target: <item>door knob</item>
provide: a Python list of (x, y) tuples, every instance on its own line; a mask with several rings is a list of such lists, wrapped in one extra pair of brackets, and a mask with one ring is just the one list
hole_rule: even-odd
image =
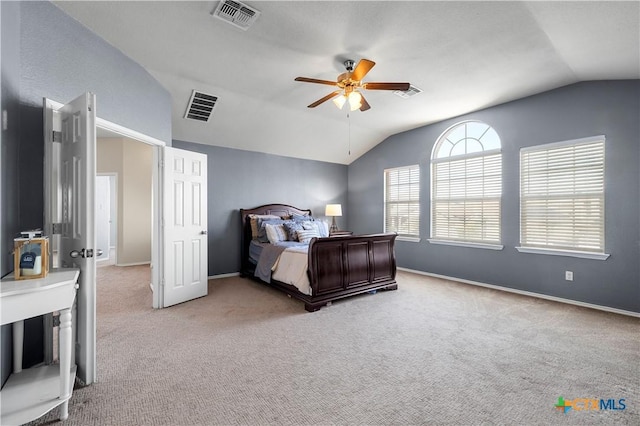
[(101, 249), (96, 249), (97, 257), (99, 257), (103, 255), (103, 250)]
[(92, 249), (84, 249), (84, 248), (79, 251), (77, 250), (72, 250), (69, 254), (71, 258), (76, 258), (80, 257), (85, 258), (92, 258), (94, 254), (94, 250)]
[(203, 230), (199, 233), (202, 235), (207, 235), (207, 230)]
[(71, 258), (76, 258), (80, 257), (84, 258), (85, 256), (85, 249), (83, 249), (79, 251), (77, 250), (72, 250), (69, 254)]

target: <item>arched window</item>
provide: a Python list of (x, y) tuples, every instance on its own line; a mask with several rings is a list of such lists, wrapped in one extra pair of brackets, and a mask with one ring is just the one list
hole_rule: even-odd
[(465, 121), (452, 126), (440, 136), (433, 149), (431, 160), (431, 242), (485, 244), (501, 248), (501, 220), (502, 164), (500, 139), (496, 131), (490, 126), (482, 122), (474, 121)]

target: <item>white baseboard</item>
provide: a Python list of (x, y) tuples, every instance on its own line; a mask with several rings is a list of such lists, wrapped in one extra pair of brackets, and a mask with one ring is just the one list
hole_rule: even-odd
[(629, 316), (640, 318), (640, 313), (599, 305), (562, 298), (539, 293), (532, 292), (484, 283), (463, 279), (416, 270), (400, 267), (396, 269), (408, 272), (457, 282), (508, 292), (563, 303), (614, 313)]
[(130, 266), (149, 265), (152, 263), (149, 261), (144, 261), (146, 262), (141, 262), (123, 263), (118, 263), (114, 265), (123, 267)]
[(238, 272), (234, 272), (236, 273), (219, 274), (207, 277), (209, 278), (207, 279), (218, 279), (231, 277), (238, 276), (241, 274)]

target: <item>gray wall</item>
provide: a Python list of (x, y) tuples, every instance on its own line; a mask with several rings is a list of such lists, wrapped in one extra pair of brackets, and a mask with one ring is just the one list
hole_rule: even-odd
[[(640, 185), (640, 80), (587, 82), (576, 84), (409, 131), (390, 137), (350, 165), (348, 171), (348, 222), (352, 230), (358, 233), (380, 232), (383, 228), (383, 169), (419, 163), (421, 167), (421, 243), (399, 241), (396, 245), (397, 266), (438, 274), (632, 311), (640, 313), (640, 201), (638, 189)], [(521, 253), (514, 248), (519, 245), (519, 150), (524, 147), (591, 136), (606, 135), (606, 163), (605, 250), (612, 255), (605, 261)], [(441, 133), (457, 122), (470, 119), (484, 121), (493, 127), (501, 137), (503, 150), (502, 235), (504, 250), (498, 251), (429, 244), (426, 240), (430, 233), (430, 156), (432, 148)], [(574, 271), (573, 283), (564, 280), (564, 270)]]
[[(0, 2), (1, 54), (1, 110), (6, 112), (9, 119), (7, 129), (2, 129), (0, 143), (0, 237), (0, 278), (13, 270), (13, 237), (19, 226), (19, 194), (17, 184), (19, 177), (19, 171), (17, 162), (19, 138), (19, 108), (20, 74), (19, 37), (20, 32), (19, 3), (9, 2)], [(11, 348), (11, 325), (4, 325), (0, 330), (0, 344), (2, 348), (0, 371), (0, 384), (4, 384), (11, 370), (12, 362), (11, 352), (4, 348)]]
[[(5, 275), (13, 269), (10, 253), (14, 235), (22, 229), (43, 227), (43, 97), (66, 103), (88, 90), (97, 95), (97, 116), (164, 141), (171, 145), (171, 99), (169, 94), (146, 70), (78, 23), (49, 2), (2, 2), (0, 4), (2, 15), (2, 109), (8, 111), (8, 130), (2, 132), (2, 190), (0, 203), (2, 207), (0, 246), (0, 274)], [(4, 365), (11, 362), (10, 332), (2, 328), (2, 383), (9, 374)], [(38, 332), (27, 325), (26, 333), (36, 335), (34, 339), (25, 340), (26, 346), (34, 343), (40, 347), (25, 347), (25, 365), (32, 363), (27, 358), (33, 354), (37, 357), (41, 350), (41, 339)]]
[[(342, 203), (346, 215), (347, 189), (347, 166), (323, 162), (297, 159), (273, 155), (212, 146), (174, 140), (173, 147), (207, 154), (208, 180), (208, 266), (209, 276), (213, 275), (238, 272), (240, 268), (240, 224), (239, 209), (256, 207), (265, 204), (280, 203), (302, 208), (310, 208), (314, 216), (324, 219), (324, 208), (327, 203)], [(336, 219), (340, 229), (346, 229), (347, 222), (344, 216)]]
[[(41, 165), (43, 155), (42, 98), (46, 97), (61, 102), (68, 102), (87, 91), (95, 92), (97, 100), (96, 112), (98, 117), (151, 136), (171, 144), (171, 99), (169, 94), (145, 69), (87, 29), (49, 2), (21, 2), (20, 58), (21, 62), (21, 158), (24, 163)], [(42, 167), (23, 167), (22, 180), (36, 181), (29, 196), (21, 197), (21, 209), (22, 227), (42, 227), (42, 197), (38, 196), (42, 191)]]

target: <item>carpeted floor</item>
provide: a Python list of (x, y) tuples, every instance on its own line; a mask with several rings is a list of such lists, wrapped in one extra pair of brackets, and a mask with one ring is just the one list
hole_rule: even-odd
[[(398, 272), (399, 290), (360, 296), (340, 301), (315, 313), (306, 313), (302, 303), (266, 286), (238, 277), (209, 281), (209, 296), (162, 310), (152, 310), (148, 267), (99, 267), (98, 316), (98, 383), (74, 390), (67, 425), (413, 425), (434, 424), (457, 425), (486, 424), (540, 425), (561, 424), (640, 424), (640, 320), (633, 318), (406, 273)], [(625, 410), (571, 410), (565, 414), (554, 407), (561, 395), (566, 400), (581, 398), (625, 399)], [(32, 424), (57, 423), (55, 410)]]

